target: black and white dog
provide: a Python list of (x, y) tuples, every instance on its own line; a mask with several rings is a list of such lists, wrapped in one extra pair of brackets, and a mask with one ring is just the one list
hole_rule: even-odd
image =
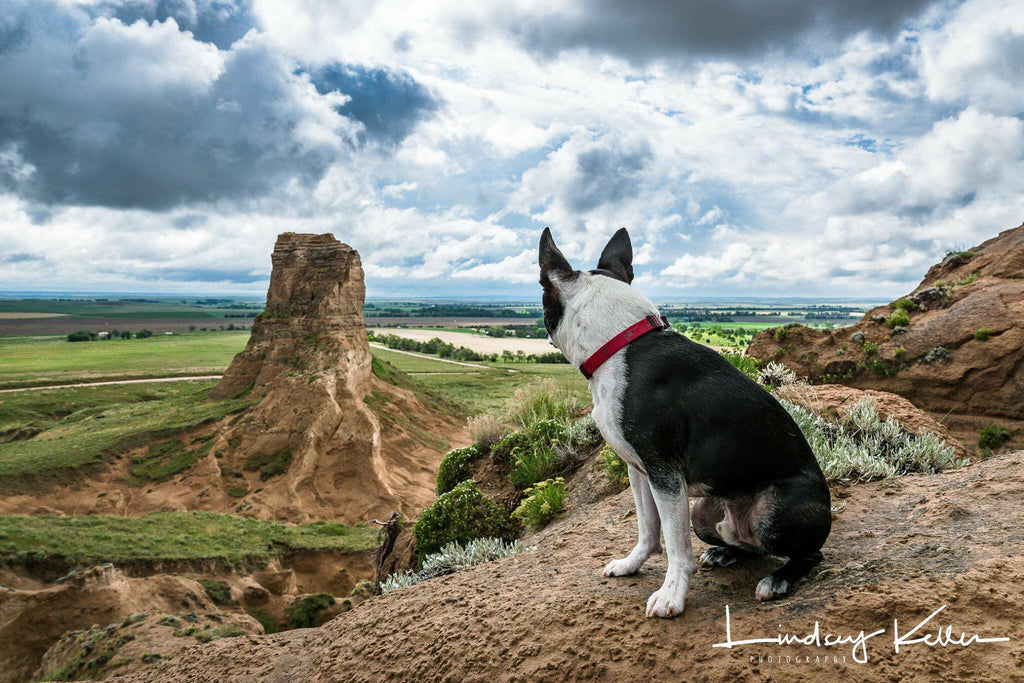
[[(714, 546), (700, 558), (705, 567), (725, 567), (752, 555), (767, 553), (788, 558), (788, 563), (759, 581), (754, 595), (761, 601), (784, 597), (822, 558), (820, 551), (831, 529), (830, 497), (824, 476), (799, 428), (776, 400), (717, 353), (661, 326), (656, 307), (629, 285), (633, 278), (631, 242), (625, 228), (616, 232), (603, 251), (595, 271), (575, 271), (554, 243), (549, 228), (541, 236), (539, 256), (545, 325), (554, 345), (575, 365), (592, 374), (593, 417), (603, 437), (626, 462), (637, 511), (639, 541), (627, 557), (610, 562), (603, 571), (606, 576), (634, 575), (649, 556), (660, 551), (660, 537), (663, 532), (669, 562), (663, 586), (648, 598), (647, 616), (670, 617), (682, 613), (695, 564), (689, 531), (690, 518), (697, 537)], [(615, 349), (616, 338), (625, 342), (594, 369), (595, 360)], [(696, 498), (691, 512), (688, 496)]]

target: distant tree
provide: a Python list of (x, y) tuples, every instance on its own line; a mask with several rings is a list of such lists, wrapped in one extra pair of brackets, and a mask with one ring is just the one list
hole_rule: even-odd
[(71, 333), (67, 335), (67, 341), (72, 342), (91, 341), (96, 338), (95, 334), (91, 332), (82, 330)]
[(228, 324), (227, 329), (227, 330), (231, 331), (235, 330), (235, 326), (232, 322), (232, 324)]
[(188, 330), (194, 332), (196, 329), (196, 325), (189, 325)]
[(147, 338), (152, 337), (154, 333), (147, 329), (143, 329), (136, 333), (136, 338)]
[(120, 337), (123, 339), (129, 339), (132, 337), (132, 333), (130, 331), (126, 330), (120, 332)]

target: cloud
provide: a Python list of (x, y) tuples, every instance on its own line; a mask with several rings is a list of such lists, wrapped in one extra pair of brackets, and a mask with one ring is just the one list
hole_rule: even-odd
[(88, 9), (95, 16), (112, 16), (129, 25), (141, 19), (147, 22), (161, 22), (172, 18), (182, 30), (191, 32), (197, 40), (213, 44), (222, 49), (227, 49), (251, 29), (258, 28), (260, 24), (255, 14), (252, 0), (129, 0), (122, 2), (102, 2)]
[(196, 28), (210, 23), (209, 16), (234, 18), (243, 6), (219, 2), (129, 3), (120, 14), (128, 16), (151, 14), (167, 18), (148, 23), (143, 17), (131, 23), (43, 1), (20, 4), (15, 14), (17, 28), (5, 32), (18, 38), (0, 41), (0, 81), (5, 85), (0, 107), (0, 183), (24, 197), (47, 204), (80, 204), (160, 210), (187, 203), (261, 198), (293, 185), (313, 187), (333, 164), (346, 158), (361, 134), (394, 145), (438, 105), (411, 76), (385, 70), (338, 66), (322, 71), (328, 81), (352, 90), (351, 97), (332, 88), (323, 92), (264, 36), (254, 31), (234, 41), (226, 51), (197, 39), (177, 23), (180, 18)]
[(775, 2), (749, 2), (745, 0), (722, 0), (710, 3), (697, 0), (670, 2), (624, 3), (613, 0), (588, 0), (579, 2), (496, 10), (490, 19), (503, 25), (508, 34), (532, 52), (553, 57), (567, 50), (584, 49), (616, 55), (635, 63), (692, 56), (716, 59), (753, 57), (775, 52), (780, 53), (835, 51), (842, 41), (863, 32), (890, 36), (908, 19), (917, 15), (935, 0), (911, 0), (904, 2), (878, 0), (817, 3), (804, 0), (779, 0)]
[(348, 97), (347, 101), (337, 107), (338, 112), (363, 124), (366, 138), (394, 147), (409, 135), (417, 123), (428, 117), (439, 108), (440, 104), (436, 96), (409, 74), (384, 68), (369, 68), (355, 65), (331, 64), (312, 71), (312, 82), (321, 94), (340, 93)]

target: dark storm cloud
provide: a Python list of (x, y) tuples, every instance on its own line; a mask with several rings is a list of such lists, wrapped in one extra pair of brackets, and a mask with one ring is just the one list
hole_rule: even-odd
[(578, 212), (588, 211), (604, 204), (613, 204), (626, 198), (636, 195), (639, 191), (642, 179), (642, 173), (653, 155), (648, 143), (644, 142), (638, 146), (630, 149), (609, 148), (601, 146), (582, 151), (577, 156), (577, 167), (578, 173), (568, 188), (566, 199), (569, 207)]
[(415, 125), (438, 109), (439, 101), (429, 90), (408, 74), (384, 68), (372, 68), (335, 64), (315, 70), (311, 73), (312, 80), (318, 91), (323, 94), (336, 91), (351, 97), (349, 101), (338, 109), (339, 113), (362, 123), (365, 127), (365, 134), (367, 139), (389, 145), (396, 144), (409, 135)]
[[(43, 0), (16, 2), (0, 19), (0, 187), (42, 205), (72, 204), (160, 210), (194, 202), (262, 197), (287, 184), (315, 185), (330, 165), (349, 154), (361, 134), (392, 149), (423, 119), (438, 108), (436, 97), (409, 75), (388, 70), (337, 65), (317, 70), (315, 82), (257, 32), (246, 34), (254, 25), (249, 3), (212, 0), (166, 0), (75, 8)], [(339, 92), (352, 98), (343, 105)]]
[(569, 12), (500, 17), (510, 34), (530, 50), (550, 57), (568, 49), (581, 48), (615, 54), (634, 62), (681, 56), (702, 56), (716, 58), (754, 57), (768, 51), (801, 52), (810, 40), (819, 49), (830, 41), (835, 48), (837, 42), (863, 31), (890, 35), (907, 19), (915, 16), (937, 0), (908, 0), (901, 2), (886, 0), (840, 0), (836, 2), (814, 2), (806, 0), (721, 0), (714, 2), (699, 0), (651, 0), (639, 3), (625, 3), (618, 0), (582, 0)]

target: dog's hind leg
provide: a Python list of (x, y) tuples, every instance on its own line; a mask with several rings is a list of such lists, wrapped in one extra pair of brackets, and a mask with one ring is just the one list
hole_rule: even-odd
[(756, 585), (755, 596), (760, 602), (777, 599), (791, 593), (797, 581), (805, 576), (822, 561), (821, 548), (830, 531), (831, 523), (830, 496), (823, 477), (815, 473), (803, 473), (775, 484), (769, 506), (751, 522), (759, 541), (768, 553), (788, 558), (788, 562), (773, 573), (765, 577)]
[(631, 465), (628, 465), (628, 474), (636, 507), (638, 527), (638, 542), (627, 557), (611, 561), (603, 571), (603, 576), (625, 576), (635, 574), (650, 555), (661, 551), (660, 541), (661, 525), (658, 510), (654, 502), (648, 477)]
[(690, 513), (686, 489), (684, 485), (664, 488), (652, 483), (652, 494), (660, 516), (665, 538), (665, 547), (668, 558), (668, 566), (662, 587), (650, 596), (646, 610), (646, 616), (670, 617), (683, 613), (690, 580), (696, 568), (690, 535)]
[[(736, 541), (732, 538), (732, 525), (722, 525), (726, 518), (725, 502), (709, 497), (696, 499), (691, 511), (692, 524), (695, 534), (704, 542), (714, 546), (703, 553), (698, 562), (703, 567), (726, 567), (758, 554), (752, 549), (748, 549), (729, 544)], [(719, 532), (720, 528), (726, 531), (727, 539)]]

